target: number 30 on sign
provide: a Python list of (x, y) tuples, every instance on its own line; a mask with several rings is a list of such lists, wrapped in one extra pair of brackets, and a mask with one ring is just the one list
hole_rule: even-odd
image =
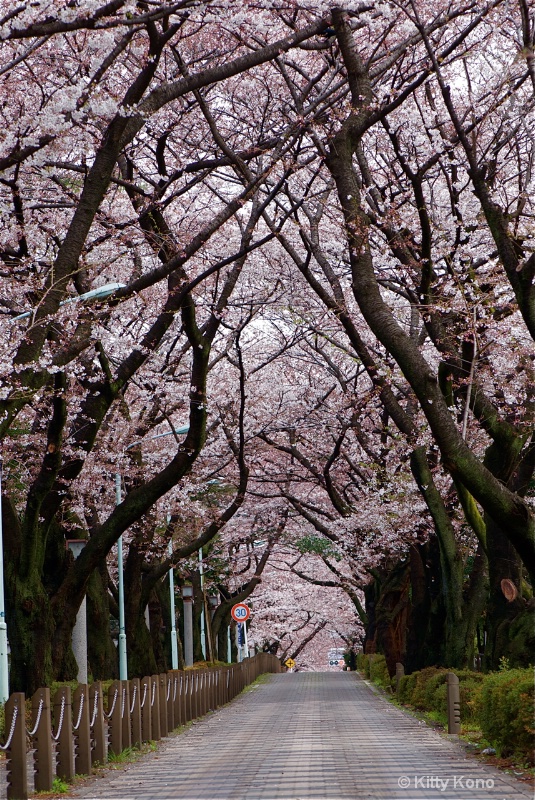
[(238, 603), (233, 606), (231, 610), (231, 615), (233, 619), (237, 622), (243, 622), (247, 621), (250, 617), (250, 610), (248, 606), (242, 603)]

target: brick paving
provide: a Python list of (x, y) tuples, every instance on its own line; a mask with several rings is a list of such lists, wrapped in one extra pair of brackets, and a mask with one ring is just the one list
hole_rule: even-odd
[(354, 673), (289, 673), (270, 676), (267, 681), (237, 698), (233, 703), (193, 724), (186, 732), (166, 738), (157, 750), (118, 770), (108, 770), (72, 792), (75, 798), (111, 800), (347, 800), (435, 800), (523, 800), (534, 795), (529, 788), (474, 759), (466, 757), (458, 743), (439, 734), (387, 702)]

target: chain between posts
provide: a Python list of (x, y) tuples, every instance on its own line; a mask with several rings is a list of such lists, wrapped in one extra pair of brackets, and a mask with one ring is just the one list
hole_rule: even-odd
[(125, 715), (126, 693), (126, 687), (122, 685), (122, 694), (121, 715), (121, 719), (123, 719)]
[(34, 727), (30, 732), (27, 728), (26, 731), (27, 735), (31, 738), (33, 738), (38, 730), (44, 705), (44, 698), (40, 698), (39, 705), (37, 715), (37, 719)]
[(134, 710), (137, 693), (137, 686), (135, 683), (133, 687), (132, 698), (132, 703), (130, 709), (130, 714), (132, 714)]
[(115, 691), (112, 706), (109, 712), (104, 712), (104, 715), (106, 719), (111, 719), (112, 716), (114, 711), (118, 695), (118, 690), (116, 687)]
[(142, 700), (139, 707), (144, 708), (145, 703), (147, 694), (147, 683), (145, 683), (144, 686), (144, 691)]
[[(91, 736), (94, 740), (99, 760), (105, 763), (107, 750), (105, 743), (105, 720), (111, 720), (117, 713), (118, 692), (122, 689), (122, 716), (132, 714), (137, 717), (136, 741), (146, 741), (153, 737), (152, 723), (156, 723), (156, 731), (178, 721), (173, 708), (169, 709), (169, 703), (184, 696), (184, 703), (178, 710), (179, 718), (189, 720), (192, 714), (199, 716), (207, 706), (203, 695), (209, 686), (224, 687), (224, 673), (217, 672), (210, 676), (167, 672), (167, 686), (164, 692), (163, 676), (153, 676), (144, 680), (142, 693), (139, 682), (133, 684), (131, 698), (128, 693), (128, 687), (118, 682), (114, 688), (114, 695), (109, 697), (110, 712), (106, 713), (102, 707), (102, 688), (92, 687), (94, 704), (90, 724)], [(52, 780), (54, 767), (52, 761), (54, 743), (62, 761), (58, 763), (64, 772), (73, 768), (73, 743), (67, 734), (74, 734), (74, 747), (80, 747), (80, 741), (88, 751), (88, 741), (82, 742), (86, 728), (81, 725), (91, 700), (85, 693), (80, 692), (76, 724), (72, 726), (70, 699), (70, 692), (66, 689), (57, 697), (55, 706), (56, 732), (51, 728), (47, 696), (36, 697), (33, 707), (36, 721), (31, 731), (25, 727), (23, 695), (14, 696), (10, 711), (9, 734), (6, 727), (6, 743), (0, 746), (0, 751), (9, 751), (7, 756), (15, 758), (19, 777), (26, 774), (27, 767), (26, 734), (34, 740), (36, 749), (35, 762), (41, 776), (43, 786)], [(250, 665), (249, 669), (227, 671), (232, 697), (239, 688), (235, 677), (243, 676), (243, 684), (248, 683), (257, 672), (258, 663), (264, 666), (264, 659)], [(277, 671), (281, 666), (275, 657), (266, 666), (268, 671)], [(27, 797), (26, 790), (16, 789), (16, 797)], [(214, 698), (217, 707), (223, 696), (219, 690)], [(142, 715), (139, 711), (139, 696), (143, 694), (141, 706), (146, 708)], [(88, 759), (87, 771), (91, 771), (91, 763)], [(149, 703), (153, 708), (152, 713), (147, 707)], [(8, 795), (11, 786), (16, 785), (8, 783)], [(149, 679), (153, 685), (150, 690)]]
[(64, 693), (61, 699), (60, 717), (58, 725), (58, 729), (56, 734), (51, 734), (54, 741), (58, 742), (61, 734), (62, 726), (64, 717), (64, 713), (66, 704), (66, 699)]
[(7, 739), (4, 745), (0, 745), (0, 750), (5, 751), (9, 749), (14, 733), (17, 719), (18, 715), (18, 705), (15, 705), (14, 711), (11, 723), (9, 734)]
[(94, 726), (96, 719), (96, 718), (98, 711), (98, 698), (99, 694), (98, 690), (95, 690), (94, 695), (94, 705), (92, 718), (90, 722), (90, 728), (92, 729)]
[(85, 699), (85, 694), (81, 692), (80, 699), (80, 704), (78, 718), (77, 722), (73, 726), (73, 730), (76, 731), (79, 729), (81, 722), (83, 710)]

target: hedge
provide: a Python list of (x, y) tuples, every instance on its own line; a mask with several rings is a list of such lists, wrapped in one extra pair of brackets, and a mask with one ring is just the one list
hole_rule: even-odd
[(383, 687), (383, 688), (391, 687), (391, 680), (385, 658), (382, 654), (367, 654), (359, 653), (357, 656), (357, 669), (363, 673), (366, 678)]
[(485, 738), (492, 742), (498, 753), (503, 756), (523, 754), (534, 760), (535, 732), (534, 710), (535, 704), (534, 679), (533, 670), (528, 668), (507, 670), (486, 675), (477, 702), (477, 718)]
[[(480, 728), (484, 737), (496, 750), (498, 755), (519, 757), (530, 763), (534, 763), (535, 733), (535, 689), (533, 668), (507, 670), (486, 674), (465, 670), (454, 670), (459, 679), (461, 721)], [(445, 719), (447, 715), (447, 673), (451, 670), (435, 667), (430, 667), (400, 678), (396, 697), (401, 703), (420, 710), (436, 712)], [(357, 658), (357, 668), (374, 682), (384, 687), (391, 686), (384, 657), (378, 654), (370, 656), (361, 654)]]

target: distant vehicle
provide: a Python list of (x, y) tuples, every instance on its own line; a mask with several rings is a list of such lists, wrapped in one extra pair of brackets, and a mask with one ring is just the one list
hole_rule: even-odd
[(344, 656), (345, 648), (331, 648), (328, 652), (328, 662), (329, 666), (334, 667), (343, 667), (345, 663), (344, 660)]

